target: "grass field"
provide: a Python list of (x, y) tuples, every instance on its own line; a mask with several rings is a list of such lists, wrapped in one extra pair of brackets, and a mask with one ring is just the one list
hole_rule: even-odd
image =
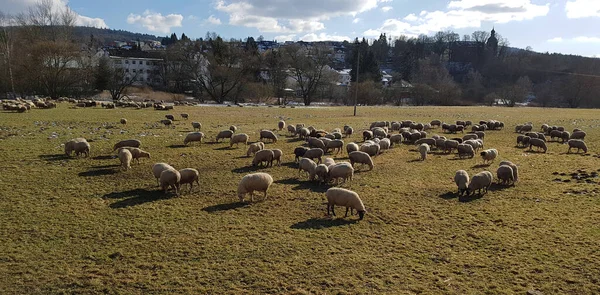
[[(96, 293), (127, 294), (187, 293), (194, 294), (522, 294), (535, 289), (547, 294), (600, 294), (600, 192), (597, 178), (591, 183), (572, 181), (570, 174), (578, 170), (597, 171), (600, 160), (596, 156), (600, 146), (600, 110), (468, 107), (359, 107), (359, 116), (353, 118), (351, 108), (339, 108), (179, 107), (173, 113), (190, 113), (190, 120), (176, 120), (176, 128), (154, 128), (149, 124), (164, 118), (165, 112), (143, 109), (70, 109), (63, 103), (56, 109), (0, 114), (0, 238), (0, 294)], [(275, 181), (266, 200), (248, 204), (239, 204), (236, 194), (238, 180), (252, 169), (244, 147), (230, 149), (228, 143), (212, 144), (216, 133), (234, 123), (255, 142), (260, 128), (275, 128), (281, 116), (290, 124), (303, 123), (327, 130), (351, 124), (358, 133), (344, 142), (362, 141), (357, 134), (375, 120), (445, 121), (494, 119), (506, 122), (504, 131), (486, 131), (485, 148), (497, 148), (501, 156), (489, 167), (481, 167), (481, 158), (455, 160), (455, 155), (432, 154), (421, 163), (413, 146), (401, 145), (375, 158), (374, 171), (357, 171), (353, 181), (342, 185), (359, 193), (368, 210), (364, 220), (358, 222), (356, 216), (344, 218), (340, 207), (337, 218), (327, 217), (324, 193), (328, 187), (307, 182), (307, 177), (299, 175), (293, 163), (293, 148), (302, 143), (280, 132), (280, 141), (266, 146), (284, 150), (283, 165), (259, 170), (270, 173)], [(588, 155), (565, 154), (568, 146), (552, 142), (546, 155), (516, 148), (514, 125), (532, 121), (537, 131), (543, 122), (587, 131)], [(464, 169), (473, 174), (487, 169), (495, 174), (499, 161), (507, 159), (519, 165), (520, 180), (515, 187), (493, 186), (487, 195), (464, 203), (455, 197), (454, 171)], [(154, 162), (168, 162), (178, 169), (190, 167), (199, 169), (201, 187), (177, 197), (159, 192), (150, 169)], [(138, 138), (153, 157), (123, 173), (111, 149), (116, 140)], [(66, 158), (61, 144), (75, 137), (86, 137), (92, 146), (90, 158)], [(191, 130), (191, 121), (201, 121), (209, 142), (182, 147), (184, 135)], [(125, 127), (117, 123), (121, 117), (129, 119)], [(346, 154), (333, 157), (344, 161)]]

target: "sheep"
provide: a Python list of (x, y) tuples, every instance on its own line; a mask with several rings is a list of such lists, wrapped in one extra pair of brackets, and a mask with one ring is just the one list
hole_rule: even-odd
[(219, 139), (223, 139), (227, 138), (231, 139), (232, 135), (233, 137), (234, 132), (230, 130), (223, 130), (218, 133), (216, 137), (216, 142), (219, 142)]
[(309, 175), (309, 180), (311, 181), (315, 179), (316, 171), (317, 164), (312, 160), (308, 158), (302, 158), (299, 163), (299, 167), (298, 172), (304, 171), (308, 173)]
[(124, 168), (122, 169), (127, 170), (131, 168), (132, 155), (130, 151), (126, 149), (121, 149), (120, 151), (119, 149), (118, 157), (119, 159), (121, 164), (121, 168)]
[(478, 149), (482, 148), (480, 141), (476, 140), (467, 140), (462, 143), (464, 144), (468, 144), (472, 146), (474, 150), (474, 151), (478, 151)]
[(482, 195), (481, 190), (483, 189), (486, 193), (493, 182), (493, 175), (491, 172), (487, 171), (483, 171), (474, 175), (471, 179), (471, 180), (468, 186), (468, 190), (467, 195), (474, 193), (476, 189), (477, 190), (479, 195)]
[(259, 151), (255, 154), (252, 162), (252, 166), (260, 165), (261, 167), (263, 164), (263, 162), (266, 162), (266, 167), (272, 166), (274, 155), (273, 150), (264, 149)]
[(324, 150), (326, 149), (326, 145), (325, 144), (321, 139), (313, 137), (309, 137), (307, 141), (308, 143), (309, 148), (320, 148)]
[(380, 151), (380, 147), (379, 144), (375, 143), (365, 143), (361, 145), (359, 149), (360, 151), (365, 152), (371, 156), (375, 157), (376, 156), (378, 155)]
[(350, 212), (352, 216), (353, 210), (356, 210), (359, 216), (359, 219), (362, 220), (366, 211), (365, 207), (362, 201), (357, 193), (346, 189), (340, 188), (329, 188), (326, 192), (328, 202), (327, 207), (327, 214), (329, 215), (331, 209), (331, 214), (335, 217), (334, 206), (336, 205), (346, 207), (346, 213), (344, 217), (347, 217), (349, 208), (351, 209)]
[(132, 159), (135, 160), (137, 160), (138, 165), (139, 163), (139, 158), (149, 158), (151, 157), (150, 153), (149, 153), (138, 148), (128, 147), (122, 147), (124, 148), (120, 148), (119, 151), (119, 153), (121, 149), (126, 149), (130, 151), (132, 155)]
[(318, 160), (319, 165), (322, 161), (322, 158), (324, 154), (324, 151), (320, 148), (312, 148), (308, 150), (305, 153), (303, 157), (311, 159), (311, 160), (318, 159)]
[(202, 141), (205, 135), (201, 132), (191, 132), (187, 134), (184, 140), (184, 145), (186, 145), (191, 142), (198, 142), (202, 143)]
[(381, 151), (390, 149), (391, 143), (390, 139), (386, 138), (383, 138), (379, 143), (380, 149)]
[(352, 136), (354, 129), (351, 127), (347, 127), (349, 128), (345, 128), (344, 131), (344, 135), (345, 137), (349, 137)]
[(579, 139), (572, 139), (568, 140), (568, 142), (569, 148), (567, 153), (570, 153), (572, 148), (577, 148), (577, 152), (578, 154), (580, 150), (583, 150), (585, 154), (586, 152), (587, 154), (588, 149), (584, 141)]
[(418, 150), (420, 154), (420, 160), (423, 161), (426, 159), (427, 155), (427, 154), (430, 150), (430, 148), (428, 144), (424, 143), (423, 142), (420, 146), (419, 144)]
[(354, 151), (358, 151), (359, 150), (359, 146), (355, 143), (353, 142), (346, 145), (346, 150), (348, 154)]
[(369, 130), (365, 130), (364, 132), (363, 130), (363, 141), (369, 140), (373, 138), (373, 132)]
[(229, 128), (229, 130), (233, 132), (234, 133), (236, 132), (238, 128), (234, 125), (231, 125)]
[(500, 184), (507, 185), (514, 184), (514, 175), (513, 171), (511, 167), (507, 165), (500, 165), (498, 169), (497, 170), (497, 175), (498, 181)]
[(270, 151), (272, 151), (274, 155), (273, 157), (273, 161), (277, 160), (277, 165), (280, 166), (281, 160), (281, 158), (283, 154), (282, 150), (278, 149), (273, 149)]
[(181, 113), (180, 115), (182, 118), (187, 120), (189, 118), (189, 114), (185, 113)]
[(160, 123), (166, 126), (172, 126), (173, 124), (172, 125), (172, 120), (166, 119), (162, 120), (160, 120)]
[(239, 146), (239, 143), (243, 143), (244, 145), (248, 145), (247, 144), (249, 137), (248, 135), (244, 133), (239, 133), (241, 134), (236, 134), (231, 137), (230, 142), (230, 149), (235, 143), (237, 148), (238, 144)]
[(260, 139), (258, 140), (262, 141), (264, 139), (262, 138), (269, 139), (274, 143), (276, 143), (278, 138), (277, 137), (272, 131), (268, 130), (261, 130), (260, 133)]
[(250, 157), (251, 154), (254, 154), (259, 151), (264, 149), (264, 143), (262, 142), (256, 142), (249, 145), (246, 155), (248, 157)]
[(465, 193), (468, 193), (469, 177), (468, 173), (464, 170), (457, 170), (454, 177), (454, 182), (455, 182), (458, 188), (458, 195), (461, 196)]
[(536, 138), (532, 138), (529, 142), (529, 150), (531, 151), (533, 146), (537, 147), (539, 149), (543, 149), (545, 154), (547, 152), (547, 148), (546, 143), (542, 140)]
[(458, 149), (458, 147), (460, 144), (458, 141), (454, 140), (445, 140), (444, 143), (444, 151), (447, 153), (451, 153), (453, 149)]
[(401, 124), (398, 122), (392, 122), (391, 125), (391, 130), (394, 131), (399, 131), (401, 128)]
[(573, 133), (583, 131), (579, 128), (574, 128), (572, 132)]
[(472, 134), (467, 134), (462, 137), (463, 141), (469, 140), (472, 139), (477, 139), (479, 138), (477, 134), (471, 133)]
[(439, 120), (435, 119), (437, 120), (432, 120), (430, 123), (431, 126), (434, 127), (432, 126), (440, 127), (441, 125), (441, 120)]
[(562, 131), (561, 136), (561, 143), (566, 143), (570, 138), (570, 133), (567, 131)]
[(159, 179), (162, 171), (169, 169), (175, 170), (172, 166), (166, 163), (156, 163), (152, 166), (152, 170), (153, 174), (157, 181), (157, 185), (161, 186), (160, 185)]
[(339, 182), (339, 179), (342, 178), (344, 183), (348, 180), (352, 180), (354, 173), (354, 169), (350, 163), (346, 162), (340, 162), (328, 167), (328, 179), (331, 180), (335, 180), (335, 182), (336, 186)]
[(244, 202), (245, 195), (250, 193), (251, 202), (254, 202), (253, 193), (255, 191), (264, 192), (264, 201), (267, 197), (268, 190), (273, 182), (272, 176), (266, 173), (259, 173), (246, 174), (239, 182), (237, 192), (240, 202)]
[(284, 130), (282, 129), (285, 128), (286, 124), (285, 121), (282, 120), (278, 122), (278, 126), (279, 130), (280, 131)]
[(398, 144), (402, 143), (403, 139), (403, 138), (402, 134), (394, 134), (389, 137), (390, 143), (390, 147), (394, 145), (394, 144)]
[(415, 140), (415, 145), (419, 145), (425, 143), (429, 145), (430, 146), (435, 146), (436, 140), (432, 138), (422, 138), (416, 141)]
[(296, 127), (292, 125), (288, 125), (287, 128), (288, 132), (291, 133), (292, 136), (295, 136), (296, 134)]
[(468, 144), (458, 144), (457, 149), (458, 155), (461, 160), (464, 157), (468, 157), (473, 158), (474, 156), (474, 150), (472, 146)]
[(368, 153), (360, 151), (354, 151), (348, 154), (349, 158), (349, 159), (352, 166), (353, 168), (355, 163), (364, 164), (365, 164), (369, 166), (369, 170), (373, 170), (374, 166), (371, 156)]
[(319, 183), (323, 183), (327, 181), (328, 175), (328, 166), (324, 164), (320, 164), (316, 166), (315, 170), (315, 174), (319, 181)]
[(533, 127), (533, 125), (531, 125), (527, 124), (529, 125), (524, 125), (517, 131), (520, 133), (524, 133), (532, 131)]
[(193, 188), (193, 183), (195, 182), (199, 185), (199, 174), (198, 170), (191, 168), (187, 168), (179, 170), (180, 177), (180, 181), (179, 183), (180, 185), (185, 184), (189, 184), (190, 186), (189, 193), (191, 193)]
[(513, 163), (509, 161), (506, 160), (499, 163), (500, 166), (505, 165), (509, 166), (512, 168), (513, 176), (513, 184), (518, 181), (518, 166)]
[(344, 142), (341, 140), (338, 139), (334, 140), (327, 142), (325, 150), (325, 152), (328, 152), (329, 149), (337, 150), (336, 154), (338, 154), (342, 149), (344, 145)]
[(127, 123), (127, 119), (123, 118), (120, 119), (120, 124), (126, 125)]
[(199, 122), (193, 122), (191, 123), (194, 130), (198, 129), (199, 131), (202, 127), (202, 124)]
[(329, 167), (330, 166), (335, 164), (335, 162), (333, 158), (325, 158), (324, 162), (323, 163), (327, 166)]
[(586, 135), (587, 134), (583, 131), (575, 131), (570, 135), (569, 139), (577, 139), (584, 140)]
[(298, 125), (297, 123), (295, 127), (297, 131), (298, 130), (299, 130), (305, 127), (305, 124), (303, 123), (298, 123)]
[(86, 141), (78, 141), (80, 142), (75, 142), (73, 145), (73, 149), (75, 153), (76, 156), (79, 156), (80, 154), (84, 154), (85, 157), (89, 157), (90, 149), (90, 144)]
[(550, 134), (551, 140), (554, 140), (556, 138), (562, 138), (562, 132), (557, 130), (551, 130), (549, 136)]
[(134, 139), (130, 139), (128, 140), (124, 140), (116, 143), (113, 147), (113, 151), (117, 150), (118, 148), (125, 147), (135, 147), (139, 148), (141, 144), (142, 143), (138, 140)]
[(343, 137), (342, 133), (338, 132), (334, 132), (330, 134), (333, 136), (333, 139), (341, 140)]
[(563, 132), (565, 131), (565, 127), (561, 126), (559, 126), (558, 125), (557, 130)]
[(165, 192), (166, 194), (169, 187), (173, 188), (173, 191), (174, 189), (176, 195), (179, 195), (180, 183), (181, 177), (180, 172), (174, 169), (165, 169), (167, 170), (163, 170), (160, 174), (159, 180), (161, 189)]
[(543, 140), (545, 142), (547, 141), (545, 135), (542, 133), (537, 133), (537, 138)]
[(81, 142), (86, 142), (88, 141), (84, 138), (75, 138), (65, 143), (64, 146), (65, 153), (67, 156), (71, 156), (72, 152), (76, 149), (75, 148), (76, 143)]
[(306, 128), (301, 128), (300, 130), (299, 128), (298, 134), (300, 139), (305, 139), (310, 135), (310, 131)]
[(483, 131), (478, 131), (474, 132), (475, 136), (476, 134), (478, 138), (475, 139), (481, 139), (482, 141), (485, 137), (485, 132)]
[(175, 121), (175, 119), (173, 115), (168, 114), (164, 116), (166, 117), (165, 118), (172, 121)]
[(300, 158), (302, 158), (304, 155), (309, 149), (305, 147), (296, 147), (294, 150), (295, 158), (295, 162), (298, 162)]
[(548, 132), (546, 131), (550, 128), (548, 124), (543, 124), (542, 123), (541, 128), (540, 130), (544, 132)]
[(382, 128), (376, 127), (378, 128), (374, 128), (371, 130), (373, 134), (373, 137), (378, 138), (386, 138), (387, 136), (387, 132)]
[(498, 155), (498, 151), (495, 149), (488, 149), (481, 152), (480, 153), (481, 158), (482, 156), (483, 162), (484, 164), (493, 162), (494, 160)]

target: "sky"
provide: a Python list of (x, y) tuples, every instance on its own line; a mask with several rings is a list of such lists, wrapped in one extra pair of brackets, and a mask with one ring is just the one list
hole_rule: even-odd
[[(142, 0), (106, 0), (100, 1), (78, 0), (46, 0), (53, 2), (56, 10), (68, 6), (78, 14), (77, 24), (146, 33), (161, 36), (184, 33), (191, 38), (204, 37), (208, 31), (216, 33), (227, 39), (263, 36), (265, 40), (289, 41), (352, 40), (356, 37), (376, 38), (382, 33), (393, 38), (403, 35), (411, 37), (421, 34), (432, 35), (439, 31), (452, 30), (461, 36), (480, 30), (489, 31), (493, 28), (510, 42), (511, 46), (521, 48), (531, 47), (534, 51), (600, 57), (600, 0), (352, 0)], [(9, 13), (18, 13), (39, 0), (0, 0), (0, 10)]]

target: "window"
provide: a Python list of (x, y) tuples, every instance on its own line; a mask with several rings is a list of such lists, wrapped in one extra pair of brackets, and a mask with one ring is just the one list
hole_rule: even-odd
[(126, 70), (124, 71), (128, 73), (129, 71), (129, 69), (124, 69)]
[(136, 69), (133, 69), (133, 73), (136, 73)]
[(132, 64), (136, 64), (136, 61), (134, 60), (133, 59)]
[(129, 60), (125, 60), (125, 64), (129, 64)]
[(151, 63), (152, 62), (148, 61), (147, 60), (146, 65), (151, 65)]
[(114, 64), (121, 64), (121, 60), (114, 60)]

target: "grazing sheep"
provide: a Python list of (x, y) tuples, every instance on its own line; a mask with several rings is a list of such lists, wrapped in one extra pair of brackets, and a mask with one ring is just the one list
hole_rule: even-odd
[(164, 116), (166, 117), (165, 118), (172, 121), (175, 121), (175, 119), (173, 115), (168, 114)]
[(219, 139), (223, 139), (227, 138), (231, 139), (232, 135), (233, 137), (234, 132), (230, 130), (223, 130), (218, 133), (216, 137), (216, 142), (219, 142)]
[(420, 160), (423, 161), (426, 159), (427, 155), (427, 154), (430, 150), (430, 148), (428, 144), (424, 143), (418, 146), (418, 150), (420, 154)]
[(322, 162), (322, 158), (324, 154), (324, 151), (320, 148), (312, 148), (305, 152), (305, 153), (303, 157), (311, 159), (311, 160), (318, 159), (318, 163), (320, 164)]
[(199, 185), (199, 174), (198, 170), (191, 168), (187, 168), (179, 170), (180, 177), (180, 181), (179, 183), (180, 185), (185, 184), (189, 184), (190, 186), (189, 193), (191, 193), (193, 188), (193, 183), (195, 182)]
[(191, 142), (198, 142), (202, 143), (202, 141), (205, 135), (201, 132), (191, 132), (187, 134), (184, 140), (184, 145), (186, 145)]
[(172, 124), (172, 120), (166, 119), (162, 120), (159, 122), (164, 125), (165, 125), (165, 127), (169, 126), (173, 126), (174, 128), (173, 122)]
[(122, 147), (124, 148), (120, 148), (119, 151), (119, 153), (121, 149), (126, 149), (130, 151), (132, 155), (132, 159), (135, 160), (137, 160), (138, 165), (139, 163), (139, 159), (142, 158), (149, 158), (151, 157), (150, 153), (149, 153), (138, 148), (128, 147)]
[(437, 120), (432, 120), (430, 123), (431, 126), (434, 127), (432, 126), (440, 127), (442, 123), (441, 120), (439, 120), (435, 119)]
[(354, 169), (350, 163), (346, 162), (340, 162), (328, 167), (329, 174), (328, 175), (328, 179), (331, 180), (335, 180), (335, 181), (336, 186), (339, 182), (339, 179), (342, 178), (344, 183), (348, 180), (352, 180), (354, 172)]
[(500, 166), (505, 165), (510, 166), (512, 170), (513, 174), (513, 186), (515, 181), (516, 183), (518, 180), (518, 167), (513, 163), (509, 161), (506, 160), (499, 163)]
[(118, 148), (125, 147), (135, 147), (139, 148), (141, 144), (140, 140), (130, 139), (128, 140), (124, 140), (117, 143), (113, 146), (113, 151), (117, 150)]
[(335, 162), (333, 158), (325, 158), (324, 162), (322, 163), (329, 167), (330, 166), (335, 164)]
[(415, 145), (419, 145), (425, 143), (429, 145), (430, 146), (435, 146), (436, 142), (436, 140), (432, 138), (422, 138), (416, 141), (415, 140)]
[(538, 148), (538, 150), (542, 148), (545, 154), (547, 152), (547, 148), (546, 143), (542, 140), (535, 138), (531, 138), (529, 142), (530, 147), (529, 150), (532, 150), (533, 145), (534, 146)]
[(271, 149), (274, 155), (273, 157), (273, 161), (277, 160), (277, 165), (280, 166), (281, 160), (281, 158), (283, 154), (282, 150), (278, 149)]
[(330, 134), (333, 136), (333, 139), (341, 140), (343, 137), (342, 133), (338, 132), (334, 132)]
[[(295, 161), (296, 162), (298, 162), (300, 158), (302, 158), (304, 155), (309, 149), (305, 147), (297, 147), (294, 149)], [(263, 145), (264, 147), (264, 144)]]
[(180, 115), (182, 118), (187, 120), (189, 118), (189, 114), (185, 113), (181, 113)]
[(464, 157), (474, 158), (474, 151), (473, 146), (472, 146), (468, 144), (458, 144), (457, 149), (458, 155), (461, 160)]
[(344, 129), (344, 133), (345, 137), (349, 137), (352, 136), (353, 132), (353, 128), (351, 127), (346, 128)]
[(296, 134), (296, 127), (292, 125), (288, 125), (287, 128), (288, 132), (291, 133), (292, 136), (295, 136)]
[(444, 152), (448, 153), (452, 153), (453, 148), (454, 149), (458, 149), (459, 144), (460, 145), (459, 141), (453, 140), (445, 140), (444, 143)]
[(120, 161), (121, 165), (121, 167), (125, 170), (127, 170), (131, 168), (132, 155), (130, 151), (126, 149), (121, 149), (120, 151), (119, 149), (118, 157)]
[(525, 136), (529, 136), (531, 138), (538, 138), (538, 133), (536, 132), (527, 132), (526, 131)]
[(165, 192), (166, 194), (169, 187), (174, 189), (176, 195), (179, 195), (180, 183), (181, 177), (180, 172), (174, 169), (165, 169), (167, 170), (163, 170), (160, 174), (160, 181), (159, 179), (161, 189)]
[(393, 134), (395, 135), (391, 135), (389, 139), (390, 141), (390, 147), (394, 145), (395, 144), (401, 144), (403, 140), (403, 138), (402, 134)]
[(523, 133), (529, 132), (532, 131), (533, 127), (533, 125), (523, 125), (519, 130), (518, 132)]
[(315, 170), (315, 174), (320, 183), (322, 183), (327, 182), (328, 174), (328, 166), (324, 164), (320, 164), (316, 166)]
[(565, 127), (563, 126), (559, 126), (558, 125), (557, 130), (563, 132), (565, 131)]
[(79, 156), (80, 154), (84, 154), (85, 157), (89, 157), (90, 149), (90, 144), (86, 141), (78, 141), (73, 144), (73, 149), (75, 153), (76, 156)]
[(229, 128), (229, 130), (233, 132), (234, 133), (236, 132), (238, 128), (234, 125), (231, 125)]
[(266, 173), (251, 173), (253, 174), (248, 174), (243, 177), (238, 185), (237, 193), (239, 198), (240, 202), (244, 202), (245, 195), (250, 193), (251, 201), (254, 202), (253, 193), (255, 191), (264, 192), (264, 196), (263, 200), (267, 199), (267, 194), (268, 190), (272, 184), (273, 180), (272, 176)]
[(331, 149), (338, 151), (335, 153), (338, 154), (342, 149), (344, 145), (344, 143), (342, 140), (336, 139), (328, 142), (327, 143), (325, 148), (325, 152), (328, 152), (330, 148)]
[(264, 149), (264, 143), (262, 142), (256, 142), (251, 144), (250, 144), (246, 153), (247, 157), (250, 157), (251, 154), (254, 154), (259, 151)]
[(463, 141), (469, 140), (472, 139), (477, 139), (479, 138), (477, 134), (471, 133), (472, 134), (467, 134), (462, 137)]
[(369, 140), (373, 138), (373, 132), (369, 130), (365, 130), (364, 132), (363, 130), (363, 141)]
[(299, 172), (304, 171), (308, 173), (309, 175), (309, 180), (311, 181), (315, 179), (316, 174), (316, 170), (317, 164), (312, 160), (308, 158), (302, 158), (299, 163)]
[(240, 144), (238, 143), (242, 143), (246, 146), (249, 139), (249, 137), (247, 134), (243, 133), (239, 134), (236, 134), (231, 137), (230, 142), (230, 147), (232, 147), (235, 143), (236, 147)]
[(336, 205), (346, 207), (346, 213), (344, 217), (348, 217), (348, 209), (351, 209), (350, 212), (352, 216), (353, 210), (356, 210), (359, 216), (359, 219), (362, 220), (366, 211), (365, 207), (362, 201), (357, 193), (346, 189), (340, 188), (331, 188), (327, 190), (326, 194), (328, 202), (327, 207), (327, 214), (329, 215), (331, 209), (331, 214), (335, 217), (334, 206)]
[(126, 125), (127, 123), (127, 119), (123, 118), (121, 118), (120, 121), (121, 124)]
[(391, 143), (390, 139), (388, 138), (382, 138), (379, 143), (380, 149), (381, 151), (390, 149)]
[(570, 139), (577, 139), (584, 140), (586, 135), (587, 134), (583, 131), (575, 131), (570, 135)]
[(488, 162), (493, 162), (494, 160), (498, 155), (498, 151), (495, 149), (488, 149), (481, 152), (480, 153), (481, 158), (482, 157), (484, 165), (485, 164)]
[(360, 151), (354, 151), (348, 154), (349, 158), (349, 159), (352, 166), (353, 168), (355, 163), (364, 164), (365, 164), (369, 166), (369, 170), (373, 170), (374, 166), (371, 156), (368, 153)]
[(309, 148), (320, 148), (324, 150), (325, 150), (326, 146), (322, 139), (317, 138), (313, 137), (309, 137), (307, 141)]
[(551, 140), (554, 140), (556, 138), (562, 138), (562, 132), (557, 130), (551, 130), (549, 136), (550, 134)]
[(486, 193), (493, 182), (493, 175), (491, 172), (487, 171), (483, 171), (483, 172), (478, 173), (473, 176), (468, 186), (468, 191), (467, 195), (474, 193), (476, 189), (477, 190), (479, 195), (482, 195), (481, 190), (483, 189)]
[(199, 122), (193, 122), (191, 123), (194, 130), (198, 129), (199, 131), (202, 127), (202, 124)]
[(497, 170), (497, 174), (498, 182), (504, 185), (508, 185), (513, 184), (514, 186), (514, 175), (513, 171), (511, 167), (507, 165), (501, 165)]
[(483, 140), (485, 137), (485, 132), (483, 131), (477, 131), (473, 133), (475, 134), (479, 137), (476, 139), (480, 139)]
[(482, 148), (481, 142), (478, 140), (467, 140), (462, 143), (464, 144), (468, 144), (472, 146), (474, 150), (474, 151), (478, 151), (481, 147)]
[(152, 168), (152, 170), (153, 174), (157, 181), (157, 185), (161, 186), (160, 185), (159, 179), (162, 172), (163, 171), (169, 169), (175, 170), (172, 166), (166, 163), (155, 163)]
[(269, 139), (274, 143), (276, 143), (278, 138), (277, 137), (272, 131), (268, 130), (261, 130), (260, 133), (260, 139), (258, 140), (262, 141), (264, 137), (264, 139)]
[(305, 139), (310, 135), (310, 131), (306, 128), (301, 128), (300, 130), (299, 128), (298, 134), (300, 139)]
[(76, 143), (81, 142), (86, 142), (88, 141), (84, 138), (75, 138), (65, 143), (65, 148), (64, 146), (65, 154), (68, 156), (70, 156), (75, 149), (75, 147)]
[(379, 144), (372, 142), (374, 143), (369, 143), (365, 142), (360, 146), (359, 150), (368, 154), (374, 157), (378, 155), (380, 151), (380, 147)]
[(562, 131), (561, 136), (561, 143), (565, 143), (569, 140), (570, 136), (570, 133), (567, 131)]
[(348, 154), (354, 151), (358, 151), (359, 149), (359, 148), (358, 144), (357, 144), (353, 142), (346, 145), (346, 150)]
[(374, 128), (370, 131), (372, 131), (373, 135), (374, 138), (378, 138), (380, 139), (385, 138), (387, 137), (387, 133), (383, 128), (377, 127), (378, 128)]
[(305, 124), (303, 123), (298, 123), (300, 124), (296, 124), (295, 129), (299, 131), (301, 129), (305, 127)]
[(542, 133), (537, 133), (537, 138), (543, 140), (545, 142), (547, 141), (545, 135)]
[(278, 126), (279, 130), (280, 131), (284, 130), (282, 129), (285, 128), (286, 124), (285, 121), (282, 120), (278, 122)]
[(264, 149), (259, 151), (255, 154), (252, 162), (252, 166), (256, 166), (257, 165), (262, 166), (264, 161), (266, 163), (266, 167), (272, 166), (274, 156), (274, 152), (268, 149)]
[(587, 154), (588, 149), (584, 141), (579, 139), (572, 139), (568, 140), (568, 142), (569, 148), (567, 153), (570, 153), (572, 148), (577, 148), (577, 152), (578, 154), (580, 150), (583, 150), (585, 154), (586, 152)]
[(458, 188), (458, 195), (461, 196), (465, 193), (469, 194), (468, 193), (469, 177), (468, 173), (464, 170), (459, 170), (455, 172), (454, 180)]

